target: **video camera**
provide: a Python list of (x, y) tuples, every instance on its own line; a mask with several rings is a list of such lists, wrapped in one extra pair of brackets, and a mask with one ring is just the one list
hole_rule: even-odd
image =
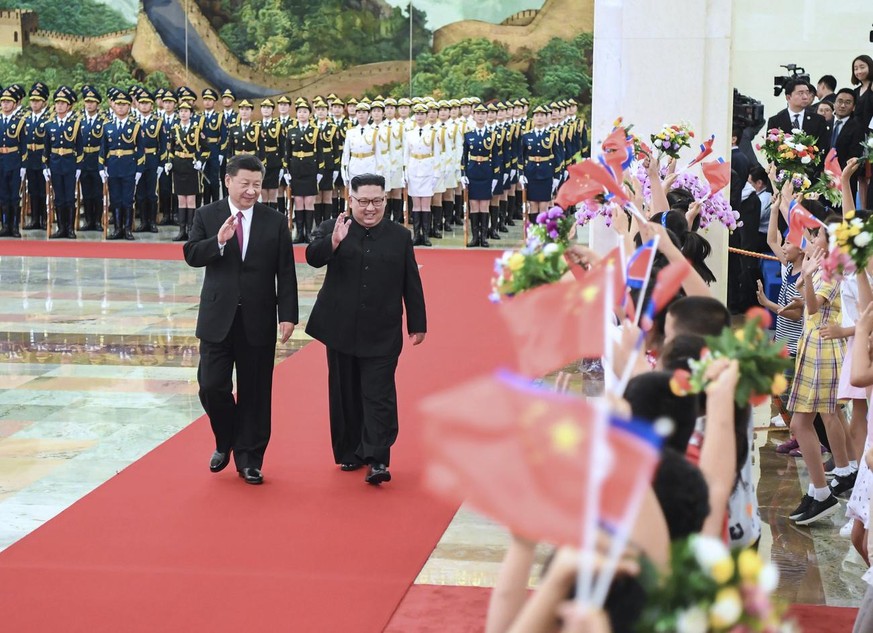
[(742, 94), (736, 89), (734, 89), (733, 104), (733, 128), (747, 129), (751, 130), (752, 137), (762, 128), (765, 123), (764, 108), (762, 102)]
[(783, 91), (786, 83), (795, 79), (810, 82), (810, 75), (806, 73), (805, 68), (798, 66), (795, 64), (780, 65), (792, 74), (791, 75), (775, 76), (774, 79), (774, 96), (778, 97)]

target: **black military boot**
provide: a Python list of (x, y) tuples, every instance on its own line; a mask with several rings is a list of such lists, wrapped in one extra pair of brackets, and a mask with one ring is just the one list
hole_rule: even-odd
[(418, 211), (412, 211), (412, 220), (414, 240), (413, 242), (414, 246), (419, 246), (424, 245), (422, 221), (422, 213)]
[(442, 233), (440, 232), (441, 224), (442, 206), (431, 205), (431, 211), (428, 215), (429, 222), (426, 226), (430, 227), (428, 236), (437, 239), (442, 239)]
[(76, 209), (75, 204), (70, 206), (66, 208), (67, 214), (67, 233), (66, 237), (69, 239), (77, 239), (76, 230), (76, 222), (77, 224), (76, 215)]
[(429, 230), (432, 230), (433, 225), (432, 212), (421, 212), (421, 232), (422, 240), (421, 245), (429, 247), (433, 245), (429, 239)]
[(483, 214), (477, 213), (474, 214), (470, 214), (470, 224), (471, 240), (467, 243), (467, 247), (471, 248), (481, 246), (481, 224), (480, 219)]
[(31, 195), (30, 212), (30, 218), (28, 223), (23, 227), (25, 231), (34, 230), (39, 228), (39, 209), (38, 202), (34, 201)]
[(43, 230), (47, 230), (47, 214), (48, 216), (47, 204), (45, 198), (41, 198), (38, 203), (39, 215), (39, 229)]
[(146, 202), (148, 210), (149, 216), (149, 223), (148, 228), (150, 233), (160, 233), (157, 224), (157, 200), (150, 200)]
[(114, 227), (114, 229), (112, 233), (108, 235), (107, 240), (118, 240), (124, 238), (124, 232), (122, 224), (122, 212), (119, 208), (112, 209), (112, 216)]
[(179, 229), (177, 235), (172, 238), (172, 241), (177, 242), (188, 241), (188, 225), (187, 218), (189, 210), (186, 208), (179, 208)]
[(306, 243), (304, 212), (302, 209), (295, 209), (294, 216), (294, 224), (297, 234), (293, 241), (294, 244), (301, 244)]
[(515, 221), (516, 212), (515, 207), (517, 199), (516, 195), (510, 195), (507, 201), (507, 205), (505, 221), (505, 226), (515, 226)]
[(312, 231), (314, 227), (315, 215), (315, 211), (312, 209), (305, 209), (304, 212), (304, 220), (305, 242), (310, 244), (311, 240)]
[(536, 219), (538, 214), (536, 213), (529, 213), (528, 216), (528, 222), (530, 227), (536, 226)]
[(464, 220), (463, 195), (456, 195), (454, 198), (453, 215), (452, 222), (457, 226), (464, 226)]
[(50, 239), (66, 238), (68, 234), (68, 228), (66, 224), (68, 217), (65, 207), (56, 207), (55, 212), (56, 220), (58, 227), (57, 231), (56, 231), (50, 235)]
[(21, 206), (17, 203), (13, 203), (11, 207), (12, 222), (11, 223), (11, 236), (17, 238), (21, 238), (20, 225)]
[(136, 240), (132, 232), (134, 209), (131, 207), (123, 209), (124, 231), (124, 239), (131, 241)]
[(0, 208), (0, 237), (10, 237), (12, 233), (11, 226), (11, 214), (9, 208), (4, 206)]
[(489, 213), (478, 213), (479, 221), (480, 247), (487, 248), (490, 246), (487, 240), (489, 233), (489, 229), (488, 225), (489, 221)]
[(507, 201), (500, 200), (498, 210), (498, 232), (506, 233), (508, 230), (505, 223), (507, 215)]
[(487, 233), (487, 237), (491, 239), (497, 240), (501, 239), (498, 230), (498, 226), (499, 206), (489, 206), (489, 211), (490, 227)]
[(148, 232), (148, 208), (145, 200), (140, 200), (135, 202), (136, 212), (139, 218), (139, 223), (133, 231), (135, 233), (139, 233)]
[(443, 227), (442, 227), (444, 231), (448, 232), (453, 230), (451, 221), (453, 216), (453, 202), (450, 200), (443, 200), (442, 211)]

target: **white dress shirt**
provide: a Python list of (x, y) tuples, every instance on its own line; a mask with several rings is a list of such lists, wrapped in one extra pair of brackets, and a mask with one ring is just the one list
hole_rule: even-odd
[[(253, 212), (253, 208), (245, 209), (241, 210), (236, 208), (229, 198), (227, 198), (230, 209), (230, 215), (235, 217), (240, 210), (243, 215), (242, 221), (243, 235), (242, 258), (244, 260), (246, 255), (251, 231)], [(220, 253), (223, 257), (226, 243), (222, 243), (219, 239), (218, 245), (219, 244)], [(235, 235), (232, 239), (237, 239)]]

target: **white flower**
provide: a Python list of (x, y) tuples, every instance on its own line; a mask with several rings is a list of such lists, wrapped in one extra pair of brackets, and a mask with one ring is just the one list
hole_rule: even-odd
[(862, 248), (868, 245), (873, 237), (870, 233), (863, 232), (855, 236), (853, 240), (854, 243), (857, 247)]
[(707, 633), (708, 627), (708, 619), (705, 611), (697, 605), (687, 610), (682, 611), (677, 619), (676, 628), (676, 633)]
[(779, 571), (772, 563), (766, 563), (761, 570), (758, 579), (758, 584), (762, 590), (769, 594), (777, 589), (779, 581)]
[(501, 261), (505, 264), (508, 264), (509, 260), (513, 254), (513, 251), (504, 251), (501, 257)]
[(691, 542), (692, 550), (697, 561), (704, 570), (708, 571), (716, 564), (720, 562), (725, 558), (730, 556), (729, 551), (723, 542), (719, 539), (697, 535)]
[(547, 256), (551, 256), (555, 254), (560, 250), (559, 246), (555, 243), (547, 243), (543, 248), (543, 254)]
[(807, 164), (811, 162), (812, 158), (813, 157), (807, 156), (803, 156), (805, 157), (801, 158), (801, 162), (804, 164)]

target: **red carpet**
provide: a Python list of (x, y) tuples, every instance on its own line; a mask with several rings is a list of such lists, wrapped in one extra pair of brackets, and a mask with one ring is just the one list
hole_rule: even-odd
[[(384, 633), (482, 633), (491, 589), (486, 588), (447, 586), (413, 585), (407, 593)], [(792, 605), (790, 613), (800, 625), (800, 630), (809, 633), (851, 633), (858, 609), (808, 605)]]
[(419, 253), (427, 301), (430, 333), (422, 347), (405, 347), (398, 371), (401, 428), (392, 468), (395, 480), (380, 489), (364, 485), (362, 471), (342, 474), (332, 463), (327, 422), (326, 363), (322, 346), (315, 342), (278, 366), (275, 377), (273, 437), (264, 467), (266, 482), (261, 488), (243, 485), (231, 468), (215, 476), (205, 466), (212, 447), (207, 420), (199, 420), (17, 544), (0, 553), (0, 593), (3, 597), (3, 630), (28, 632), (287, 631), (376, 633), (382, 630), (452, 517), (455, 509), (436, 502), (421, 490), (419, 432), (414, 412), (417, 401), (428, 393), (509, 360), (503, 331), (486, 299), (495, 250), (488, 252), (432, 251)]
[[(152, 260), (183, 260), (182, 243), (170, 242), (121, 241), (21, 240), (1, 240), (0, 245), (0, 256), (54, 257), (73, 258), (94, 258)], [(296, 261), (304, 263), (304, 246), (294, 247)]]

